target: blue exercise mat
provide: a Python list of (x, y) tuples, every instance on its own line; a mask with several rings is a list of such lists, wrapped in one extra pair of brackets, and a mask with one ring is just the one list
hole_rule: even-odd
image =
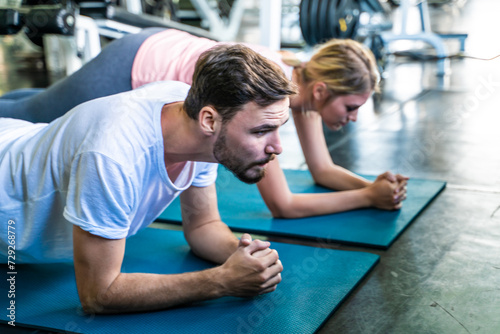
[[(379, 256), (369, 253), (335, 250), (274, 242), (272, 247), (278, 250), (284, 269), (281, 282), (276, 291), (254, 298), (227, 297), (163, 311), (113, 315), (87, 315), (82, 312), (79, 302), (72, 263), (33, 265), (17, 265), (14, 281), (15, 298), (8, 297), (9, 284), (4, 277), (1, 281), (0, 288), (3, 292), (0, 298), (2, 311), (0, 317), (0, 322), (8, 322), (9, 307), (11, 300), (15, 301), (15, 325), (90, 334), (97, 333), (188, 333), (271, 333), (278, 334), (301, 333), (314, 333), (379, 260)], [(178, 273), (209, 268), (211, 264), (198, 258), (191, 253), (181, 231), (176, 231), (148, 228), (128, 240), (122, 270), (124, 272)]]
[[(295, 219), (274, 219), (265, 204), (256, 185), (249, 185), (240, 181), (224, 168), (218, 167), (219, 174), (216, 183), (219, 209), (222, 219), (232, 230), (266, 235), (318, 240), (322, 240), (326, 242), (335, 242), (350, 245), (387, 249), (424, 208), (444, 189), (446, 183), (441, 181), (418, 179), (410, 179), (407, 188), (407, 197), (401, 210), (393, 211), (387, 211), (375, 209), (363, 209), (327, 215)], [(295, 193), (308, 193), (327, 192), (332, 191), (315, 184), (309, 172), (297, 170), (284, 170), (291, 191)], [(177, 198), (156, 220), (180, 224), (181, 220), (180, 202)], [(374, 176), (364, 176), (368, 179), (374, 180)]]

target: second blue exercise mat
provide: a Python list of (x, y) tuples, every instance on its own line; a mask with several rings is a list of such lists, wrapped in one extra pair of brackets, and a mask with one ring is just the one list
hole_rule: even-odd
[[(224, 168), (219, 167), (219, 173), (216, 184), (219, 208), (222, 219), (232, 230), (266, 235), (319, 240), (326, 242), (336, 242), (344, 244), (385, 249), (389, 247), (403, 231), (430, 202), (444, 189), (446, 183), (441, 181), (418, 179), (410, 179), (407, 188), (407, 198), (401, 210), (395, 211), (386, 211), (375, 209), (365, 209), (320, 216), (296, 219), (273, 219), (260, 194), (256, 185), (249, 185), (240, 181)], [(315, 185), (308, 171), (290, 170), (284, 170), (291, 191), (297, 193), (303, 193), (326, 192), (331, 190)], [(157, 220), (177, 223), (181, 222), (180, 202), (177, 198), (160, 216)]]
[[(77, 293), (73, 263), (29, 265), (17, 265), (12, 284), (4, 278), (0, 282), (0, 289), (5, 292), (0, 298), (0, 304), (3, 309), (0, 319), (3, 324), (13, 320), (17, 328), (21, 326), (90, 334), (141, 333), (202, 333), (206, 334), (233, 333), (285, 334), (294, 333), (306, 334), (315, 332), (380, 259), (373, 254), (277, 243), (271, 245), (277, 250), (284, 267), (282, 280), (276, 291), (254, 298), (227, 297), (163, 311), (110, 315), (89, 315), (82, 312)], [(191, 254), (182, 232), (148, 228), (127, 240), (125, 255), (122, 267), (122, 272), (178, 273), (205, 269), (213, 265)], [(8, 297), (9, 283), (15, 291), (15, 296)], [(14, 304), (12, 312), (8, 308), (13, 300)]]

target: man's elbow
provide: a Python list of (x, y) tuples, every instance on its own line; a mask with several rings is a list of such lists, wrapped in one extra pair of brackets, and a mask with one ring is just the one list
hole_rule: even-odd
[(102, 306), (96, 299), (92, 298), (80, 298), (80, 302), (84, 313), (89, 314), (102, 314), (105, 308), (103, 304)]
[(100, 314), (115, 313), (111, 307), (110, 302), (109, 304), (110, 298), (105, 294), (97, 294), (83, 293), (80, 297), (80, 301), (83, 311), (87, 314)]

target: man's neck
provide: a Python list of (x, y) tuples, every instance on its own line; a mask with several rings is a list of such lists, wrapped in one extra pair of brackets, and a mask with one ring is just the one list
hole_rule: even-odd
[(197, 121), (190, 118), (183, 109), (183, 102), (176, 102), (170, 104), (164, 105), (162, 109), (161, 120), (164, 148), (165, 163), (166, 167), (172, 166), (187, 161), (200, 161), (213, 162), (212, 146), (211, 141), (206, 138), (199, 130)]

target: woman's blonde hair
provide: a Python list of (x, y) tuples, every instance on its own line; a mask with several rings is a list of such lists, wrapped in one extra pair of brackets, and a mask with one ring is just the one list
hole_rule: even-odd
[(374, 55), (367, 47), (356, 41), (349, 39), (333, 39), (321, 45), (320, 45), (310, 60), (299, 69), (299, 82), (306, 87), (306, 92), (310, 92), (315, 82), (324, 82), (332, 97), (355, 94), (362, 94), (373, 91), (378, 92), (380, 87), (378, 85), (380, 76)]

